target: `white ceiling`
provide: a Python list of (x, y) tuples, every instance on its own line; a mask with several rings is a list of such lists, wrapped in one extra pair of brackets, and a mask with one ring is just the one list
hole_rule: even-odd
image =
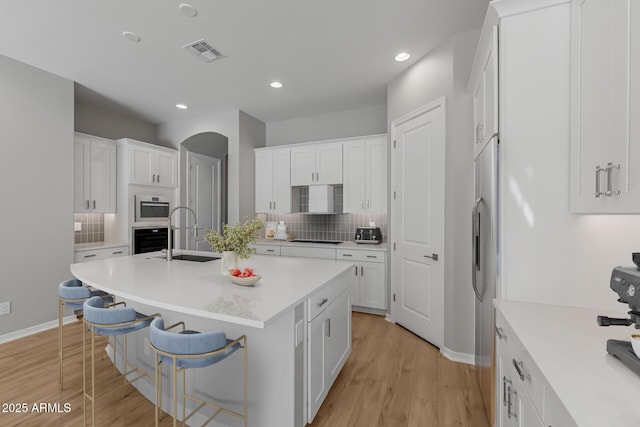
[[(199, 11), (194, 19), (179, 13), (179, 0), (0, 0), (0, 54), (7, 56), (77, 82), (77, 100), (92, 103), (101, 102), (124, 109), (156, 124), (225, 109), (240, 109), (264, 122), (268, 122), (368, 106), (385, 104), (387, 83), (452, 34), (481, 27), (489, 0), (222, 0), (186, 0)], [(182, 49), (183, 45), (203, 38), (227, 57), (210, 63), (202, 62)], [(395, 63), (393, 56), (404, 49), (412, 55), (408, 62)], [(122, 31), (131, 31), (141, 35), (141, 42), (133, 43), (122, 37)], [(284, 88), (276, 91), (268, 86), (273, 79), (283, 82)], [(175, 109), (175, 103), (186, 103), (190, 108), (185, 111)]]

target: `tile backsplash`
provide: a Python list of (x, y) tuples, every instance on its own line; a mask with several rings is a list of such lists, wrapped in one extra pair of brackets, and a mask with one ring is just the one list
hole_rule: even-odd
[(74, 216), (74, 222), (78, 222), (81, 223), (81, 231), (74, 231), (74, 240), (76, 244), (83, 243), (87, 243), (104, 242), (104, 214), (88, 213), (76, 214)]
[(294, 213), (290, 214), (266, 214), (266, 221), (284, 221), (287, 226), (287, 232), (299, 239), (336, 240), (349, 241), (354, 239), (356, 228), (360, 226), (368, 226), (371, 221), (375, 222), (375, 225), (381, 229), (383, 241), (387, 241), (387, 214), (368, 214), (370, 213), (313, 215), (307, 214)]

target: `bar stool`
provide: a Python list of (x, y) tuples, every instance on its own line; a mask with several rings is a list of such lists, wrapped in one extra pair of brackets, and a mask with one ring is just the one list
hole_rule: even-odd
[[(96, 400), (117, 389), (106, 390), (96, 397), (95, 370), (95, 334), (114, 338), (114, 344), (117, 336), (123, 335), (123, 380), (122, 391), (126, 393), (126, 386), (144, 377), (153, 378), (148, 372), (127, 361), (127, 334), (148, 327), (153, 319), (160, 314), (146, 315), (137, 312), (132, 308), (126, 307), (126, 302), (110, 303), (106, 302), (104, 298), (98, 297), (92, 297), (83, 303), (83, 321), (86, 326), (83, 330), (83, 403), (85, 424), (86, 426), (86, 400), (91, 401), (91, 424), (95, 426), (95, 406)], [(91, 394), (86, 393), (86, 333), (87, 329), (91, 331)], [(117, 363), (117, 353), (114, 345), (113, 361), (115, 367)], [(101, 386), (106, 386), (119, 379), (115, 377)], [(128, 379), (129, 375), (135, 373), (139, 374), (134, 378)]]
[[(64, 358), (63, 329), (63, 312), (65, 308), (74, 310), (75, 314), (79, 317), (82, 313), (82, 304), (88, 299), (94, 296), (108, 296), (106, 292), (95, 290), (84, 286), (80, 280), (76, 279), (70, 279), (62, 282), (58, 285), (58, 292), (59, 336), (59, 381), (60, 389), (63, 390), (63, 362)], [(111, 302), (113, 301), (113, 297), (109, 296)], [(72, 353), (70, 354), (76, 354), (80, 351)]]
[[(222, 412), (244, 419), (244, 426), (247, 427), (247, 337), (244, 335), (235, 340), (228, 340), (223, 331), (203, 332), (185, 330), (184, 321), (165, 328), (163, 319), (157, 318), (152, 321), (150, 328), (150, 344), (156, 355), (156, 368), (155, 372), (156, 384), (156, 427), (159, 419), (158, 406), (161, 412), (162, 386), (162, 362), (172, 362), (173, 402), (173, 425), (177, 426), (177, 373), (182, 371), (182, 423), (184, 424), (189, 418), (206, 405), (217, 411), (203, 424), (206, 425)], [(237, 412), (203, 400), (186, 393), (185, 378), (186, 369), (210, 366), (226, 358), (240, 348), (244, 349), (244, 415)], [(186, 417), (186, 398), (201, 404)], [(178, 333), (168, 331), (182, 325), (182, 330)]]

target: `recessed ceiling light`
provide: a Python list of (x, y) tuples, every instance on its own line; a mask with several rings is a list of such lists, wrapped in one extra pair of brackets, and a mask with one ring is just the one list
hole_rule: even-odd
[(403, 62), (409, 59), (410, 57), (410, 55), (406, 52), (402, 52), (398, 54), (394, 58), (396, 62)]
[(183, 110), (188, 108), (187, 105), (183, 104), (176, 104), (176, 107), (179, 109), (183, 109)]
[(184, 3), (179, 5), (179, 9), (182, 14), (188, 17), (196, 17), (198, 13), (197, 9), (195, 9), (192, 5)]
[(283, 87), (283, 85), (282, 83), (277, 81), (274, 81), (270, 83), (270, 86), (273, 88), (279, 89)]
[(134, 42), (139, 42), (141, 41), (141, 37), (137, 34), (133, 32), (128, 31), (124, 31), (123, 33), (122, 31), (122, 36), (128, 40)]

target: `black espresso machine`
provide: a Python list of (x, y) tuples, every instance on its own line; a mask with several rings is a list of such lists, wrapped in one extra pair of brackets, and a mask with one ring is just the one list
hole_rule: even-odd
[[(634, 325), (636, 329), (640, 329), (640, 253), (633, 253), (632, 258), (637, 267), (615, 267), (612, 272), (610, 283), (611, 289), (619, 295), (618, 302), (628, 304), (630, 310), (628, 313), (630, 318), (612, 318), (605, 316), (598, 316), (597, 321), (600, 326), (609, 326), (616, 325), (627, 326)], [(621, 360), (622, 363), (637, 374), (640, 375), (640, 360), (633, 351), (631, 342), (611, 339), (607, 341), (607, 352)]]

